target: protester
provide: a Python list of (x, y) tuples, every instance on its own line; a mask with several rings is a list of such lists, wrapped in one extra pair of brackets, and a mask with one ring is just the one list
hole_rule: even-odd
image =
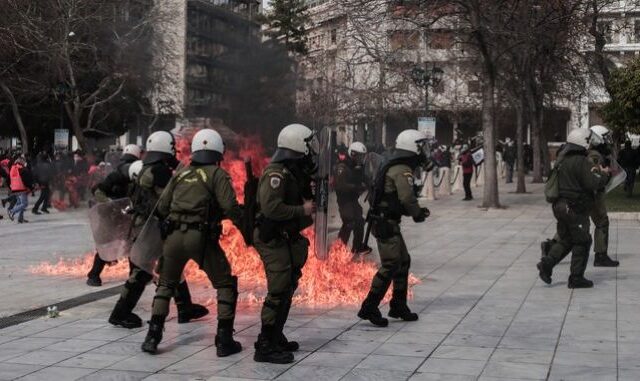
[(473, 158), (469, 149), (468, 145), (464, 145), (461, 150), (461, 154), (458, 160), (462, 167), (463, 177), (463, 183), (465, 194), (465, 198), (462, 200), (466, 201), (473, 200), (473, 197), (471, 189), (471, 181), (473, 176), (474, 170), (474, 163)]
[(18, 218), (18, 223), (25, 223), (29, 222), (24, 217), (24, 213), (28, 206), (28, 197), (33, 187), (33, 177), (31, 171), (26, 164), (25, 156), (19, 156), (14, 162), (11, 168), (10, 173), (11, 185), (10, 185), (12, 194), (16, 196), (17, 202), (14, 207), (9, 210), (9, 218), (13, 221), (17, 215)]
[(32, 213), (37, 215), (41, 212), (48, 214), (49, 212), (51, 189), (51, 182), (55, 174), (55, 170), (49, 156), (46, 152), (41, 152), (38, 157), (37, 163), (35, 167), (35, 178), (40, 190), (40, 195), (33, 208)]
[(513, 175), (515, 164), (517, 157), (517, 153), (516, 148), (514, 142), (510, 138), (506, 138), (505, 145), (503, 152), (503, 159), (505, 164), (506, 170), (506, 183), (513, 183)]

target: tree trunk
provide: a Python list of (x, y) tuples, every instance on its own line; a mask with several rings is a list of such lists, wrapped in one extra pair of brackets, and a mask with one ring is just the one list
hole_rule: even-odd
[(538, 112), (539, 112), (537, 103), (533, 91), (531, 83), (529, 83), (526, 88), (528, 111), (529, 119), (531, 126), (531, 134), (533, 158), (533, 176), (532, 183), (542, 183), (543, 181), (542, 174), (540, 140), (540, 133), (541, 127), (539, 124), (540, 120)]
[(484, 144), (484, 151), (485, 155), (484, 162), (484, 175), (485, 175), (483, 200), (482, 207), (489, 208), (491, 207), (496, 208), (500, 208), (499, 197), (496, 153), (495, 134), (495, 80), (488, 75), (486, 76), (490, 78), (485, 78), (482, 91), (482, 121)]
[(0, 81), (0, 87), (5, 94), (8, 99), (10, 103), (14, 119), (18, 128), (20, 134), (22, 145), (22, 151), (25, 155), (29, 153), (29, 142), (27, 132), (25, 127), (20, 113), (19, 106), (10, 88), (2, 81)]
[(377, 96), (376, 94), (377, 113), (376, 111), (377, 116), (376, 127), (374, 135), (374, 141), (376, 144), (381, 143), (386, 146), (386, 141), (383, 141), (383, 132), (385, 120), (384, 97), (384, 92), (386, 79), (384, 66), (381, 61), (379, 64), (379, 78)]
[(79, 147), (85, 152), (89, 152), (89, 147), (87, 142), (83, 134), (83, 128), (81, 122), (81, 107), (78, 101), (73, 101), (65, 104), (66, 110), (72, 125), (72, 129), (75, 136), (78, 142)]
[(540, 134), (540, 146), (541, 164), (542, 168), (541, 171), (544, 177), (549, 175), (551, 165), (550, 163), (550, 159), (548, 151), (548, 142), (546, 138), (544, 130), (541, 126), (544, 126), (544, 109), (542, 105), (539, 109), (543, 111), (539, 113), (538, 125), (540, 126), (539, 132)]
[(520, 94), (517, 107), (516, 108), (517, 126), (516, 133), (517, 155), (517, 184), (516, 193), (526, 193), (524, 151), (524, 123), (526, 106), (524, 96)]

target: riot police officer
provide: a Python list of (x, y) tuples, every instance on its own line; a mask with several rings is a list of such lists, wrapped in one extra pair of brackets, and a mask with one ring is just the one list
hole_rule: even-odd
[[(103, 202), (125, 198), (129, 196), (130, 186), (131, 181), (129, 175), (129, 169), (132, 164), (141, 158), (142, 151), (138, 145), (131, 144), (124, 147), (123, 154), (115, 171), (112, 172), (92, 190), (96, 201)], [(101, 286), (102, 282), (100, 276), (105, 266), (108, 262), (103, 260), (96, 252), (91, 270), (87, 275), (87, 285), (97, 287)]]
[[(609, 228), (609, 221), (606, 204), (606, 195), (604, 186), (596, 191), (593, 206), (589, 214), (591, 219), (595, 226), (593, 238), (594, 244), (594, 266), (599, 267), (615, 267), (619, 266), (619, 262), (610, 258), (608, 254)], [(603, 126), (592, 126), (591, 131), (602, 138), (597, 144), (593, 145), (589, 151), (588, 157), (592, 164), (597, 167), (601, 166), (608, 167), (610, 166), (612, 151), (611, 147), (612, 143), (611, 135), (611, 131)]]
[[(143, 160), (143, 167), (138, 176), (132, 198), (132, 202), (134, 214), (133, 223), (134, 237), (139, 233), (146, 222), (155, 211), (158, 199), (171, 178), (173, 171), (178, 166), (178, 161), (175, 155), (175, 140), (171, 133), (164, 131), (159, 131), (150, 135), (147, 141), (147, 152)], [(140, 298), (147, 284), (152, 280), (153, 276), (140, 268), (130, 261), (130, 275), (124, 286), (120, 296), (109, 318), (111, 324), (128, 328), (137, 328), (142, 326), (142, 319), (132, 312)], [(192, 303), (188, 284), (184, 281), (178, 285), (178, 291), (175, 298), (178, 309), (178, 323), (186, 323), (193, 319), (197, 319), (206, 315), (209, 311), (203, 306)]]
[(589, 214), (594, 202), (595, 192), (604, 187), (610, 179), (609, 169), (602, 166), (596, 166), (587, 158), (588, 150), (594, 142), (599, 140), (598, 136), (588, 129), (574, 129), (567, 138), (567, 142), (561, 151), (556, 165), (558, 193), (557, 199), (553, 203), (552, 209), (557, 222), (557, 239), (552, 244), (548, 255), (543, 257), (537, 265), (540, 278), (546, 283), (550, 285), (553, 267), (572, 251), (571, 266), (571, 274), (568, 281), (568, 288), (588, 288), (593, 287), (593, 282), (584, 277), (592, 241), (589, 230)]
[(417, 130), (405, 130), (398, 135), (394, 151), (388, 162), (384, 164), (377, 174), (372, 195), (370, 195), (372, 232), (377, 242), (381, 260), (381, 266), (372, 281), (371, 288), (358, 313), (359, 318), (371, 321), (375, 325), (384, 327), (388, 325), (388, 320), (382, 316), (378, 307), (389, 287), (393, 282), (393, 294), (390, 304), (389, 316), (407, 321), (414, 321), (418, 319), (418, 315), (410, 310), (407, 304), (408, 278), (411, 259), (401, 232), (400, 223), (402, 216), (411, 216), (415, 222), (424, 222), (429, 215), (428, 209), (420, 207), (414, 189), (414, 172), (420, 166), (426, 166), (428, 162), (426, 145), (427, 135)]
[(283, 331), (291, 306), (293, 296), (302, 275), (302, 269), (307, 260), (309, 241), (301, 235), (301, 231), (313, 223), (311, 216), (315, 209), (311, 187), (312, 175), (316, 170), (314, 159), (318, 151), (318, 143), (312, 131), (304, 125), (292, 124), (285, 127), (280, 133), (277, 140), (277, 150), (259, 180), (257, 201), (258, 205), (257, 227), (254, 233), (254, 244), (263, 262), (266, 274), (268, 292), (264, 302), (261, 314), (262, 328), (255, 346), (256, 350), (254, 360), (258, 362), (289, 363), (295, 359), (291, 352), (298, 350), (298, 343), (287, 340)]
[(197, 132), (192, 141), (192, 158), (190, 166), (177, 171), (169, 184), (158, 205), (158, 214), (165, 219), (163, 223), (165, 239), (163, 247), (163, 259), (159, 269), (159, 281), (153, 304), (153, 311), (147, 336), (142, 346), (143, 351), (155, 354), (161, 340), (165, 319), (169, 312), (169, 301), (176, 293), (183, 269), (189, 260), (194, 260), (207, 275), (217, 293), (218, 326), (215, 341), (218, 357), (225, 357), (241, 351), (241, 344), (233, 339), (233, 327), (238, 294), (237, 277), (232, 275), (231, 268), (224, 252), (218, 242), (222, 230), (220, 224), (223, 219), (228, 218), (237, 226), (241, 227), (242, 211), (238, 203), (229, 176), (219, 165), (223, 158), (224, 144), (220, 135), (215, 130), (205, 129)]
[(367, 150), (364, 144), (360, 142), (354, 142), (348, 147), (347, 156), (336, 165), (335, 184), (335, 188), (339, 212), (342, 222), (338, 236), (346, 246), (353, 230), (353, 237), (352, 250), (354, 257), (370, 253), (372, 249), (363, 243), (364, 227), (365, 221), (363, 217), (363, 211), (358, 199), (365, 190), (363, 164)]

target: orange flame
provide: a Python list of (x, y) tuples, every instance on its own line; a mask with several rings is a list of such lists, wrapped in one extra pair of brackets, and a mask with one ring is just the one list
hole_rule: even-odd
[[(338, 240), (331, 246), (328, 260), (322, 261), (311, 254), (303, 270), (303, 276), (294, 300), (298, 303), (310, 306), (358, 305), (363, 300), (367, 293), (377, 269), (376, 263), (365, 261), (353, 262), (351, 250)], [(225, 251), (234, 273), (239, 278), (240, 300), (252, 303), (261, 303), (266, 293), (266, 283), (263, 265), (258, 253), (253, 247), (247, 247), (238, 229), (229, 221), (223, 221), (223, 232), (220, 239), (221, 246)], [(244, 159), (249, 157), (254, 165), (254, 171), (260, 173), (269, 162), (257, 138), (243, 138), (241, 146), (237, 151), (226, 152), (222, 166), (230, 174), (240, 202), (244, 199), (243, 188), (246, 178)], [(33, 274), (60, 276), (85, 277), (93, 262), (93, 254), (88, 254), (79, 259), (60, 259), (56, 264), (43, 263), (30, 269)], [(127, 262), (122, 260), (113, 266), (105, 268), (102, 277), (107, 280), (125, 279), (129, 270)], [(193, 261), (189, 263), (183, 272), (190, 283), (209, 285), (209, 280)], [(190, 153), (190, 138), (193, 134), (177, 138), (176, 145), (179, 159), (188, 164)], [(315, 242), (313, 229), (307, 229), (303, 233), (310, 241), (309, 252), (313, 254)], [(416, 276), (410, 275), (409, 284), (414, 285), (421, 282)]]

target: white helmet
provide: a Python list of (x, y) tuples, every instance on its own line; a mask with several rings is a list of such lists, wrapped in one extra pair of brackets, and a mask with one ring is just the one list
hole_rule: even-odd
[(418, 130), (413, 129), (409, 129), (401, 132), (397, 137), (396, 141), (395, 148), (413, 153), (417, 155), (424, 153), (424, 147), (427, 141), (427, 137), (425, 133)]
[(312, 130), (301, 124), (290, 124), (282, 129), (277, 140), (277, 148), (287, 149), (297, 153), (300, 153), (304, 155), (317, 154), (319, 150), (317, 140)]
[(363, 143), (359, 142), (354, 142), (349, 146), (348, 150), (348, 154), (350, 157), (354, 154), (365, 154), (367, 153), (367, 149), (365, 145)]
[(606, 143), (610, 143), (612, 139), (611, 138), (612, 133), (611, 132), (607, 127), (600, 125), (595, 125), (590, 128), (591, 131), (599, 137), (601, 138), (601, 142), (598, 142), (594, 141), (592, 145), (595, 146)]
[(137, 178), (143, 167), (143, 162), (142, 160), (138, 160), (134, 162), (129, 166), (128, 174), (130, 179), (130, 180), (135, 181)]
[(130, 145), (125, 146), (123, 150), (123, 155), (130, 155), (135, 157), (138, 159), (142, 158), (141, 157), (142, 152), (141, 148), (137, 145), (133, 144), (128, 144)]
[(577, 145), (586, 149), (589, 149), (593, 142), (593, 139), (595, 135), (591, 130), (584, 128), (578, 128), (572, 130), (567, 137), (567, 143), (571, 143)]
[(218, 132), (212, 129), (204, 129), (199, 131), (194, 135), (191, 146), (192, 157), (192, 161), (202, 164), (209, 164), (221, 161), (225, 150), (225, 146), (221, 136)]
[(176, 154), (175, 145), (175, 140), (172, 134), (166, 131), (158, 131), (151, 134), (148, 138), (146, 144), (146, 148), (147, 152), (156, 152), (174, 155)]

